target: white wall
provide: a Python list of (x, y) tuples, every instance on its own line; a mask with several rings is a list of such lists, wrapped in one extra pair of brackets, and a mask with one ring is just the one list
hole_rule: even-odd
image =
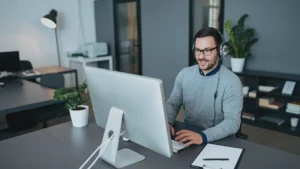
[[(79, 46), (85, 42), (96, 42), (95, 30), (94, 7), (94, 0), (14, 0), (0, 0), (0, 19), (1, 23), (0, 30), (0, 52), (7, 51), (18, 50), (20, 53), (20, 60), (30, 60), (35, 68), (46, 66), (58, 65), (58, 60), (56, 46), (55, 35), (54, 30), (48, 28), (41, 24), (40, 18), (46, 14), (52, 9), (57, 10), (58, 14), (58, 36), (60, 49), (61, 61), (62, 65), (67, 66), (66, 52), (77, 50)], [(83, 38), (80, 29), (80, 23), (78, 6), (81, 2), (81, 14), (84, 27), (84, 36)]]

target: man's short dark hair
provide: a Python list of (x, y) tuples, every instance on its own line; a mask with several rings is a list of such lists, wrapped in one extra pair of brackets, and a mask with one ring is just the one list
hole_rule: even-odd
[(216, 28), (211, 27), (207, 27), (207, 28), (200, 29), (195, 35), (193, 41), (194, 39), (194, 45), (195, 43), (197, 38), (205, 37), (210, 36), (212, 36), (213, 37), (218, 48), (219, 48), (220, 44), (221, 46), (222, 40), (223, 42), (222, 36)]

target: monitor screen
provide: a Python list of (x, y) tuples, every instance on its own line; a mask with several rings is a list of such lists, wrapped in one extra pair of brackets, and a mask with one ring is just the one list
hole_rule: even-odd
[(17, 51), (12, 51), (10, 52), (0, 52), (0, 71), (15, 72), (21, 71), (20, 70), (20, 63), (19, 52)]

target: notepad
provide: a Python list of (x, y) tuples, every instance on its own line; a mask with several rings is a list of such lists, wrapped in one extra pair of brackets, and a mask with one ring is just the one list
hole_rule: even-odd
[[(234, 169), (236, 166), (238, 162), (243, 151), (243, 149), (239, 148), (235, 148), (231, 147), (218, 145), (212, 144), (207, 144), (204, 148), (196, 158), (191, 165), (191, 167), (197, 168), (210, 169)], [(216, 160), (208, 161), (202, 160), (207, 158), (227, 158), (230, 160), (226, 161)]]

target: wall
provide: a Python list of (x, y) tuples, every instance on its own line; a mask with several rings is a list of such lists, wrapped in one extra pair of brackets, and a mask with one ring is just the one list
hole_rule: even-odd
[(142, 28), (142, 40), (143, 74), (146, 76), (155, 77), (163, 80), (165, 93), (166, 98), (169, 97), (174, 85), (175, 78), (181, 69), (188, 66), (189, 34), (189, 1), (175, 0), (150, 0), (152, 1), (142, 0), (141, 7), (141, 11), (142, 17), (141, 22)]
[[(263, 0), (265, 1), (257, 0), (225, 0), (225, 20), (229, 19), (236, 22), (241, 15), (245, 13), (250, 14), (245, 23), (250, 26), (256, 29), (259, 40), (252, 48), (253, 57), (248, 60), (245, 66), (246, 69), (265, 70), (278, 72), (298, 74), (299, 72), (299, 66), (300, 58), (298, 55), (298, 49), (300, 45), (299, 40), (300, 36), (299, 32), (300, 28), (299, 11), (300, 1), (294, 0), (288, 0), (284, 1), (280, 0)], [(224, 63), (228, 68), (230, 65), (230, 61), (228, 56), (224, 61)], [(227, 35), (225, 39), (228, 39)]]
[[(48, 28), (41, 24), (40, 18), (46, 14), (52, 9), (56, 9), (58, 13), (58, 35), (62, 65), (68, 66), (68, 63), (66, 59), (66, 52), (70, 51), (74, 51), (78, 49), (79, 45), (85, 42), (95, 42), (95, 32), (94, 9), (94, 0), (85, 0), (81, 7), (84, 34), (83, 36), (80, 30), (80, 20), (78, 15), (79, 13), (77, 0), (25, 0), (27, 1), (19, 0), (0, 0), (0, 18), (1, 22), (0, 31), (0, 51), (7, 51), (18, 50), (20, 53), (20, 59), (25, 60), (30, 60), (35, 68), (40, 67), (58, 65), (58, 60), (56, 48), (56, 44), (54, 30)], [(72, 86), (68, 81), (67, 86)]]
[[(115, 42), (114, 29), (114, 24), (113, 5), (113, 1), (111, 0), (97, 0), (99, 1), (95, 1), (95, 16), (96, 32), (96, 36), (97, 42), (105, 42), (108, 44), (109, 50), (109, 54), (113, 56), (113, 60), (114, 64), (113, 65), (115, 70), (116, 64), (115, 49), (114, 40)], [(101, 64), (99, 66), (103, 67), (106, 65)]]
[[(188, 66), (189, 34), (189, 1), (177, 0), (163, 0), (165, 1), (157, 0), (141, 0), (141, 21), (142, 43), (142, 71), (144, 76), (155, 77), (163, 80), (166, 99), (169, 96), (173, 88), (173, 87), (176, 76), (182, 68)], [(96, 31), (98, 41), (105, 41), (109, 43), (111, 49), (110, 52), (114, 57), (114, 37), (113, 8), (113, 4), (111, 0), (95, 1)]]
[(193, 35), (195, 35), (202, 27), (203, 29), (204, 22), (204, 18), (203, 14), (204, 16), (203, 4), (203, 0), (191, 0), (193, 4), (193, 17), (192, 15), (193, 19)]

